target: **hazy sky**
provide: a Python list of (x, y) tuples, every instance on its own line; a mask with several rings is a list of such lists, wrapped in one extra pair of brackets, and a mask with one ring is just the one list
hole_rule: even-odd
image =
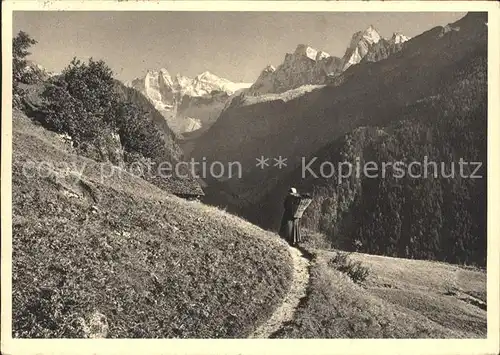
[(325, 12), (321, 13), (247, 12), (52, 12), (14, 12), (13, 23), (14, 34), (23, 29), (39, 42), (32, 50), (31, 59), (50, 70), (59, 71), (69, 63), (72, 57), (85, 58), (92, 57), (105, 60), (120, 80), (131, 80), (144, 74), (147, 69), (167, 68), (172, 75), (178, 73), (189, 76), (194, 76), (206, 70), (233, 81), (253, 82), (267, 64), (279, 65), (287, 52), (293, 52), (297, 45), (303, 43), (337, 56), (343, 55), (353, 33), (366, 28), (371, 24), (385, 37), (390, 37), (394, 31), (413, 37), (437, 25), (445, 25), (462, 17), (465, 13), (343, 13)]

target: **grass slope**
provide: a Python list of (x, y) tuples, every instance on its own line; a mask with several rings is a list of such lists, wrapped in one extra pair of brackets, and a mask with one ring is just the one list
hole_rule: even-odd
[(306, 247), (313, 257), (310, 270), (310, 282), (307, 295), (303, 300), (297, 311), (295, 320), (284, 327), (275, 336), (281, 338), (477, 338), (486, 337), (486, 311), (469, 301), (486, 301), (486, 273), (479, 270), (466, 269), (444, 263), (404, 259), (352, 253), (350, 258), (360, 261), (371, 270), (365, 283), (356, 284), (345, 274), (331, 267), (328, 262), (333, 256), (335, 252)]
[[(292, 272), (291, 261), (286, 245), (274, 235), (238, 218), (199, 203), (190, 203), (173, 196), (140, 179), (126, 173), (116, 174), (101, 181), (99, 174), (102, 165), (71, 153), (55, 134), (35, 125), (20, 112), (14, 113), (13, 125), (13, 337), (107, 337), (111, 338), (216, 337), (245, 337), (268, 318), (282, 300), (290, 285)], [(35, 165), (45, 161), (50, 168), (42, 170), (44, 176), (37, 175)], [(83, 175), (78, 176), (78, 169), (83, 169)], [(69, 164), (76, 164), (70, 169), (65, 169)]]

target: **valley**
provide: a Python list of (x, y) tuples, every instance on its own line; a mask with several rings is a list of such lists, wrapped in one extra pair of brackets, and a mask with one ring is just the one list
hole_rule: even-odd
[[(424, 251), (407, 252), (411, 242), (400, 239), (406, 228), (416, 228), (415, 219), (426, 219), (434, 212), (412, 209), (387, 201), (389, 192), (415, 200), (422, 188), (447, 205), (457, 197), (448, 194), (459, 185), (475, 204), (456, 206), (457, 210), (445, 210), (439, 205), (435, 213), (439, 216), (435, 232), (424, 232), (432, 245), (426, 256), (445, 260), (440, 250), (448, 242), (443, 239), (457, 218), (471, 220), (464, 231), (456, 229), (449, 238), (464, 238), (469, 241), (456, 247), (455, 255), (445, 257), (485, 263), (484, 254), (465, 255), (479, 244), (485, 248), (485, 180), (449, 179), (365, 179), (352, 176), (337, 184), (336, 176), (325, 179), (302, 176), (301, 159), (319, 158), (314, 171), (319, 171), (319, 164), (324, 161), (355, 163), (356, 159), (366, 162), (422, 161), (426, 155), (432, 161), (449, 162), (460, 157), (467, 161), (486, 161), (485, 131), (486, 127), (486, 20), (481, 14), (469, 14), (450, 26), (434, 28), (403, 43), (405, 48), (381, 61), (361, 63), (332, 78), (330, 84), (306, 91), (286, 101), (280, 98), (246, 102), (244, 92), (241, 100), (233, 100), (209, 131), (196, 139), (191, 155), (196, 159), (206, 158), (215, 161), (240, 161), (245, 170), (242, 178), (223, 181), (207, 181), (209, 193), (205, 201), (231, 210), (266, 228), (276, 230), (281, 212), (281, 197), (291, 185), (316, 196), (314, 206), (304, 218), (308, 227), (329, 235), (334, 246), (351, 250), (356, 239), (372, 239), (359, 229), (398, 225), (397, 231), (379, 230), (380, 235), (396, 233), (387, 246), (370, 247), (367, 240), (363, 244), (366, 252), (385, 253), (395, 256), (410, 256)], [(260, 156), (271, 157), (287, 157), (287, 166), (282, 169), (272, 168), (263, 170), (255, 166), (255, 159)], [(382, 222), (365, 215), (374, 208), (395, 213), (397, 217)], [(359, 206), (360, 215), (356, 215), (354, 206)], [(422, 135), (433, 138), (427, 141), (421, 139)], [(463, 213), (468, 217), (457, 217)]]

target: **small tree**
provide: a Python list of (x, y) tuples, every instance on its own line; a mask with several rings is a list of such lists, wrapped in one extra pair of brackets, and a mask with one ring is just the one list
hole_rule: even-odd
[(44, 112), (43, 123), (53, 130), (70, 135), (75, 143), (82, 148), (92, 146), (101, 147), (110, 141), (104, 137), (118, 133), (124, 150), (129, 153), (137, 153), (146, 158), (158, 161), (163, 159), (166, 151), (164, 135), (143, 110), (140, 103), (136, 103), (133, 98), (121, 97), (118, 93), (112, 70), (102, 60), (96, 61), (91, 58), (87, 64), (75, 58), (63, 71), (59, 76), (50, 79), (42, 95), (42, 108)]
[(26, 57), (30, 55), (29, 48), (37, 43), (37, 41), (24, 31), (20, 31), (17, 35), (13, 40), (13, 81), (15, 85), (23, 81), (26, 67), (27, 63)]
[(27, 50), (32, 46), (38, 42), (32, 38), (25, 31), (20, 31), (17, 36), (13, 38), (13, 85), (13, 105), (19, 107), (21, 106), (21, 99), (25, 92), (20, 88), (19, 84), (27, 81), (26, 69), (27, 63), (26, 57), (32, 54)]
[(45, 123), (56, 131), (69, 134), (77, 144), (84, 142), (94, 142), (103, 131), (115, 131), (116, 119), (115, 115), (118, 99), (114, 89), (114, 82), (112, 70), (102, 61), (95, 61), (91, 58), (88, 64), (74, 58), (69, 66), (65, 68), (60, 76), (52, 79), (45, 89), (42, 95), (45, 118)]

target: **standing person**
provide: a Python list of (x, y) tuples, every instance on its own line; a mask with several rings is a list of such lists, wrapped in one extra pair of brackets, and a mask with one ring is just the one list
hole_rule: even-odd
[(296, 205), (301, 196), (298, 194), (296, 189), (292, 187), (289, 191), (284, 201), (284, 211), (279, 232), (279, 235), (287, 241), (291, 246), (296, 246), (300, 239), (300, 219), (294, 217)]

